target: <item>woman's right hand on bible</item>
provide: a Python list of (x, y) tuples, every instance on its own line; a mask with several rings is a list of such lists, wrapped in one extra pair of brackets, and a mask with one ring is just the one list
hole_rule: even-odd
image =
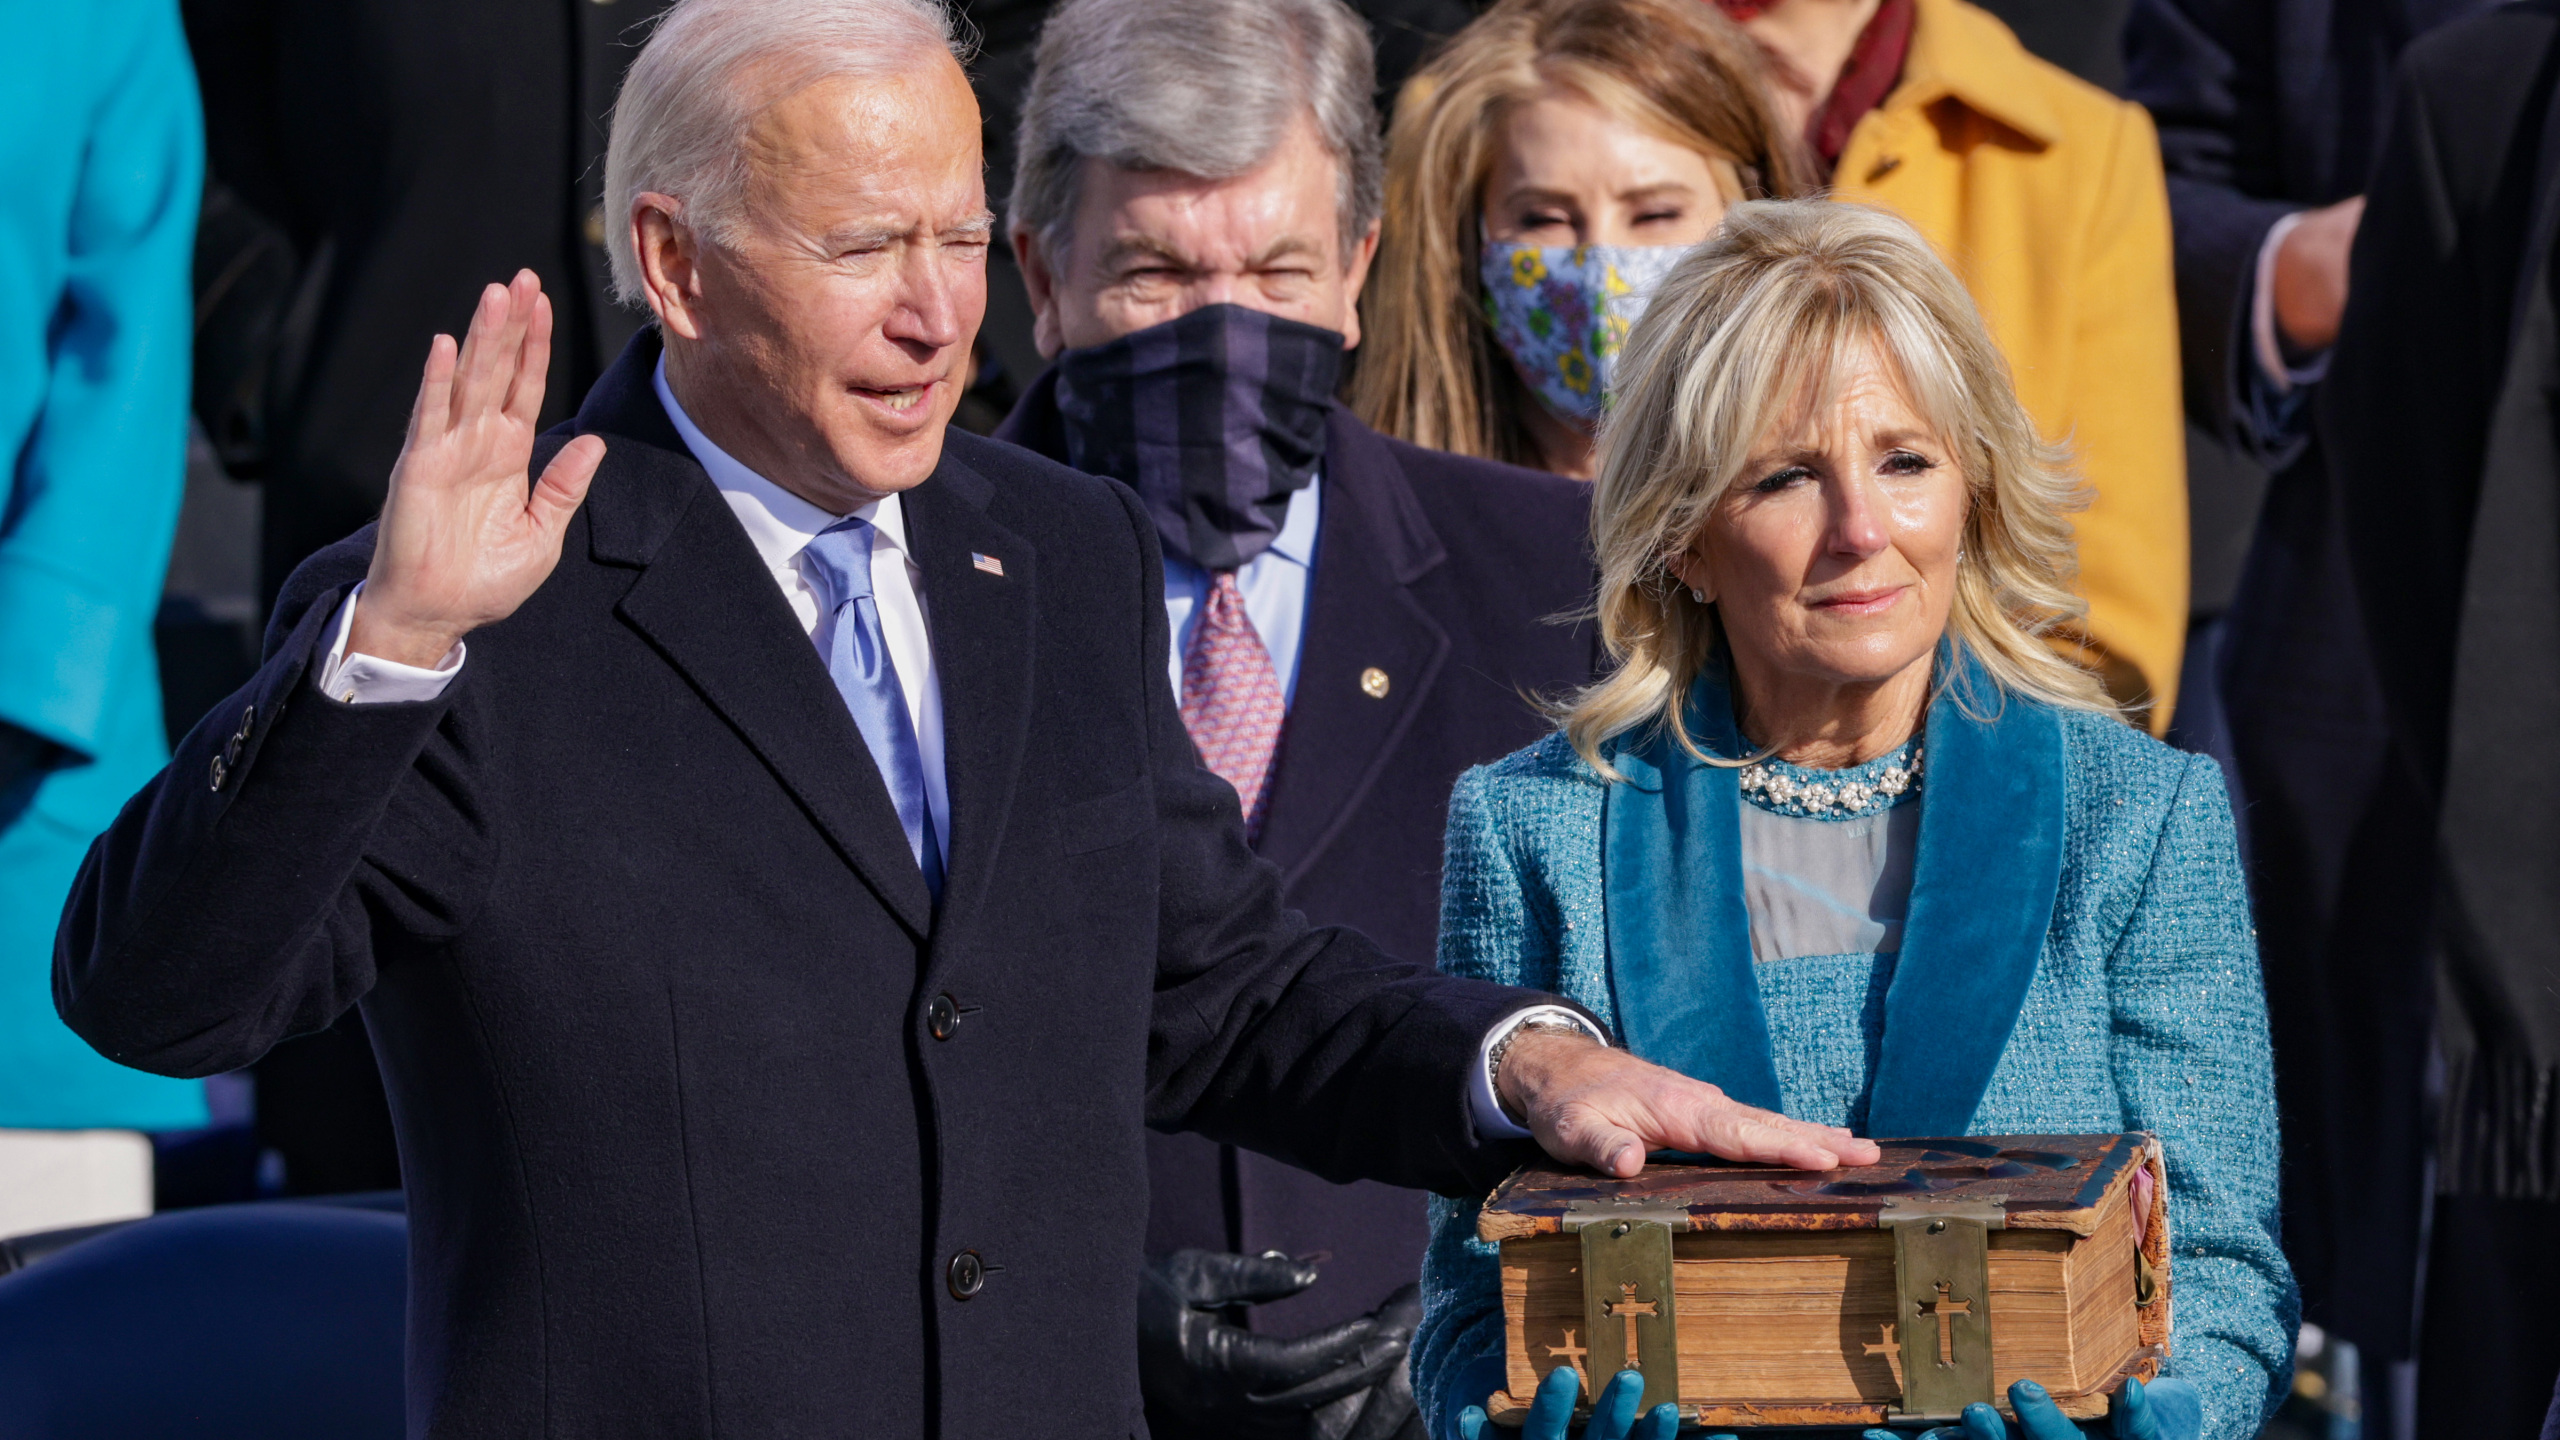
[[(1601, 1390), (1580, 1440), (1672, 1440), (1680, 1425), (1677, 1405), (1665, 1403), (1638, 1417), (1644, 1383), (1640, 1371), (1619, 1371)], [(1518, 1436), (1520, 1440), (1570, 1440), (1573, 1413), (1580, 1390), (1580, 1377), (1570, 1366), (1557, 1366), (1542, 1381)], [(1503, 1440), (1507, 1432), (1494, 1428), (1482, 1406), (1468, 1406), (1459, 1414), (1458, 1425), (1460, 1440)], [(1706, 1440), (1732, 1440), (1731, 1436), (1715, 1436)]]
[(436, 667), (465, 634), (512, 614), (547, 578), (557, 563), (567, 524), (585, 496), (606, 448), (597, 436), (578, 436), (561, 449), (536, 483), (529, 483), (529, 464), (545, 390), (551, 345), (552, 309), (532, 271), (525, 270), (510, 285), (486, 287), (462, 345), (441, 334), (433, 339), (401, 456), (392, 475), (365, 587), (358, 601), (347, 650), (422, 668)]

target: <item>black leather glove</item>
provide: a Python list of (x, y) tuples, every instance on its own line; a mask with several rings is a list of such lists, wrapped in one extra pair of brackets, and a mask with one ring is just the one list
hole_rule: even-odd
[(1141, 1378), (1146, 1400), (1168, 1439), (1183, 1433), (1243, 1440), (1407, 1440), (1408, 1422), (1416, 1419), (1404, 1362), (1421, 1312), (1414, 1286), (1397, 1293), (1379, 1312), (1291, 1339), (1259, 1334), (1229, 1322), (1219, 1313), (1229, 1307), (1267, 1302), (1299, 1293), (1317, 1280), (1317, 1266), (1276, 1254), (1258, 1257), (1187, 1250), (1150, 1259), (1142, 1275), (1138, 1309)]
[[(1317, 1409), (1309, 1435), (1315, 1440), (1427, 1440), (1411, 1384), (1411, 1366), (1401, 1360), (1367, 1390), (1348, 1395)], [(1418, 1285), (1408, 1285), (1395, 1292), (1373, 1316), (1380, 1327), (1375, 1336), (1395, 1335), (1407, 1353), (1421, 1316)]]

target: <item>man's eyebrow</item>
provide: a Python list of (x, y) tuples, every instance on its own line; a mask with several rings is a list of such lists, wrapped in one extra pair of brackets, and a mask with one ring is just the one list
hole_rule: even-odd
[(884, 225), (844, 226), (829, 230), (819, 237), (821, 245), (831, 252), (876, 249), (905, 238), (912, 233), (911, 227)]
[(1106, 271), (1113, 270), (1132, 260), (1155, 260), (1186, 270), (1197, 268), (1193, 259), (1155, 237), (1142, 235), (1120, 237), (1104, 250), (1098, 261), (1099, 267)]
[(1304, 257), (1320, 260), (1326, 258), (1321, 244), (1305, 236), (1292, 234), (1282, 236), (1248, 261), (1248, 268), (1260, 269), (1282, 259)]
[[(832, 252), (878, 248), (922, 233), (922, 226), (889, 224), (853, 224), (830, 230), (820, 237), (822, 244)], [(995, 224), (993, 212), (982, 212), (936, 233), (941, 238), (960, 237), (985, 238), (991, 234)]]

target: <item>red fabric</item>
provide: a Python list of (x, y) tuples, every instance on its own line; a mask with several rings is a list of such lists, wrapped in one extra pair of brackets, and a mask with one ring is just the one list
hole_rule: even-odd
[(1180, 715), (1207, 768), (1229, 783), (1239, 794), (1248, 841), (1257, 837), (1269, 789), (1269, 781), (1285, 716), (1284, 701), (1268, 651), (1251, 622), (1233, 571), (1219, 571), (1195, 618), (1193, 632), (1183, 660)]
[(1861, 33), (1827, 100), (1809, 119), (1807, 139), (1827, 167), (1836, 165), (1857, 122), (1884, 101), (1899, 81), (1909, 47), (1916, 0), (1884, 0)]
[[(1885, 99), (1898, 82), (1907, 55), (1914, 20), (1915, 0), (1884, 0), (1857, 39), (1828, 97), (1809, 119), (1806, 138), (1826, 166), (1835, 166), (1856, 123)], [(1784, 0), (1713, 0), (1725, 14), (1739, 24), (1754, 19)]]

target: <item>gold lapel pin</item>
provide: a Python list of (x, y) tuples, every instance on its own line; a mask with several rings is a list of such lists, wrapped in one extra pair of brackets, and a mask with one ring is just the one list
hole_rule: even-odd
[(1001, 578), (1005, 573), (1002, 561), (996, 557), (972, 551), (971, 556), (974, 568), (982, 572)]
[(1359, 678), (1360, 690), (1372, 699), (1383, 699), (1388, 695), (1391, 683), (1388, 673), (1380, 668), (1372, 666), (1364, 669)]

